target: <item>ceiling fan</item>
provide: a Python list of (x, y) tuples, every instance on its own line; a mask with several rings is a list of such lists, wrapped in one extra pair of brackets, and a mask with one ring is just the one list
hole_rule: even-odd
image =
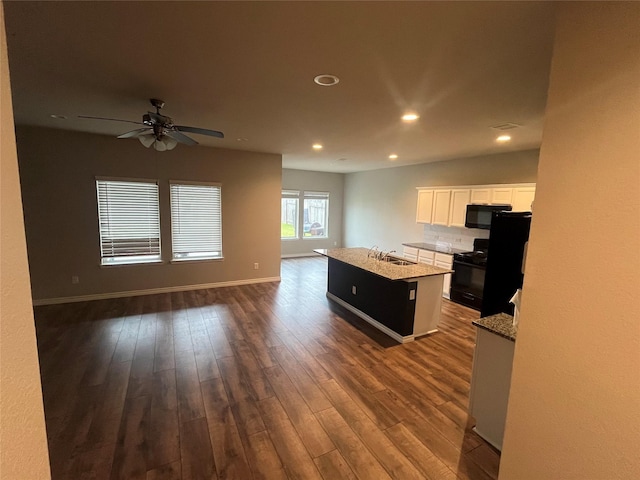
[(191, 146), (199, 143), (181, 132), (185, 132), (222, 138), (224, 138), (224, 134), (218, 131), (187, 126), (174, 125), (173, 121), (170, 117), (160, 114), (160, 111), (165, 105), (164, 101), (157, 99), (150, 99), (150, 102), (157, 112), (149, 112), (142, 117), (142, 122), (90, 116), (79, 116), (79, 118), (104, 120), (124, 122), (144, 125), (144, 127), (121, 134), (116, 138), (138, 138), (143, 145), (149, 149), (152, 145), (155, 150), (159, 151), (172, 150), (179, 143)]

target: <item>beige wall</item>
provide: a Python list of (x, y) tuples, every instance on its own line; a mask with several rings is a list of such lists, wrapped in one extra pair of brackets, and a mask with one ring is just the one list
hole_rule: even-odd
[(0, 4), (0, 119), (0, 287), (0, 455), (0, 478), (4, 480), (27, 479), (50, 479), (49, 463), (33, 314), (30, 296), (29, 276), (22, 213), (10, 88), (3, 9)]
[(423, 241), (424, 226), (416, 223), (417, 187), (426, 186), (497, 184), (535, 182), (538, 157), (537, 149), (503, 154), (471, 158), (347, 174), (345, 180), (344, 221), (344, 245), (349, 247), (378, 245), (381, 249), (401, 251), (401, 243)]
[(541, 153), (535, 206), (525, 279), (500, 474), (500, 479), (640, 479), (640, 262), (638, 253), (640, 240), (640, 3), (576, 3), (560, 6)]
[[(17, 138), (30, 268), (34, 300), (40, 300), (217, 283), (279, 277), (280, 259), (280, 237), (279, 228), (281, 181), (281, 156), (211, 148), (179, 146), (167, 153), (144, 148), (136, 139), (124, 140), (105, 136), (32, 127), (18, 127)], [(95, 176), (159, 179), (162, 253), (165, 264), (110, 267), (100, 267), (100, 257), (95, 185)], [(170, 212), (168, 180), (184, 180), (221, 182), (222, 188), (223, 247), (224, 260), (171, 264)], [(73, 275), (78, 275), (80, 282), (74, 285), (70, 282)], [(254, 270), (253, 263), (259, 263), (260, 269)]]
[[(329, 193), (329, 221), (328, 238), (322, 239), (314, 239), (310, 238), (294, 240), (282, 240), (281, 252), (282, 256), (309, 255), (315, 248), (332, 248), (342, 245), (342, 226), (344, 174), (296, 170), (292, 169), (282, 169), (282, 188), (300, 191), (317, 191)], [(300, 209), (304, 208), (301, 202)]]

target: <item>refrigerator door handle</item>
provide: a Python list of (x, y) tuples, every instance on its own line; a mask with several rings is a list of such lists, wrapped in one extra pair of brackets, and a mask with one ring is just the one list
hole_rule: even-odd
[(528, 246), (528, 242), (527, 240), (524, 244), (523, 256), (522, 261), (521, 272), (524, 276), (525, 271), (525, 267), (527, 255)]

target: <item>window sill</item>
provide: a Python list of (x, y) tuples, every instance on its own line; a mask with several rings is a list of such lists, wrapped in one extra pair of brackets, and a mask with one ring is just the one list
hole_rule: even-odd
[(119, 263), (100, 264), (101, 269), (102, 268), (127, 267), (135, 266), (156, 265), (162, 265), (166, 263), (165, 261), (161, 260), (156, 260), (158, 261), (141, 262)]
[(178, 259), (174, 259), (170, 260), (171, 265), (172, 264), (195, 263), (210, 262), (214, 262), (223, 261), (225, 257), (216, 257), (214, 258), (194, 258)]

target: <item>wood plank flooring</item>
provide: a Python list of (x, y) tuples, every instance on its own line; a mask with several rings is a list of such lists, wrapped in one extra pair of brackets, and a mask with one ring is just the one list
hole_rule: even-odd
[(52, 475), (53, 480), (104, 479), (333, 479), (497, 479), (499, 455), (471, 430), (472, 422), (467, 413), (469, 387), (475, 332), (471, 322), (479, 313), (445, 300), (440, 332), (401, 346), (326, 298), (326, 258), (301, 258), (282, 260), (282, 282), (40, 307), (35, 312)]

